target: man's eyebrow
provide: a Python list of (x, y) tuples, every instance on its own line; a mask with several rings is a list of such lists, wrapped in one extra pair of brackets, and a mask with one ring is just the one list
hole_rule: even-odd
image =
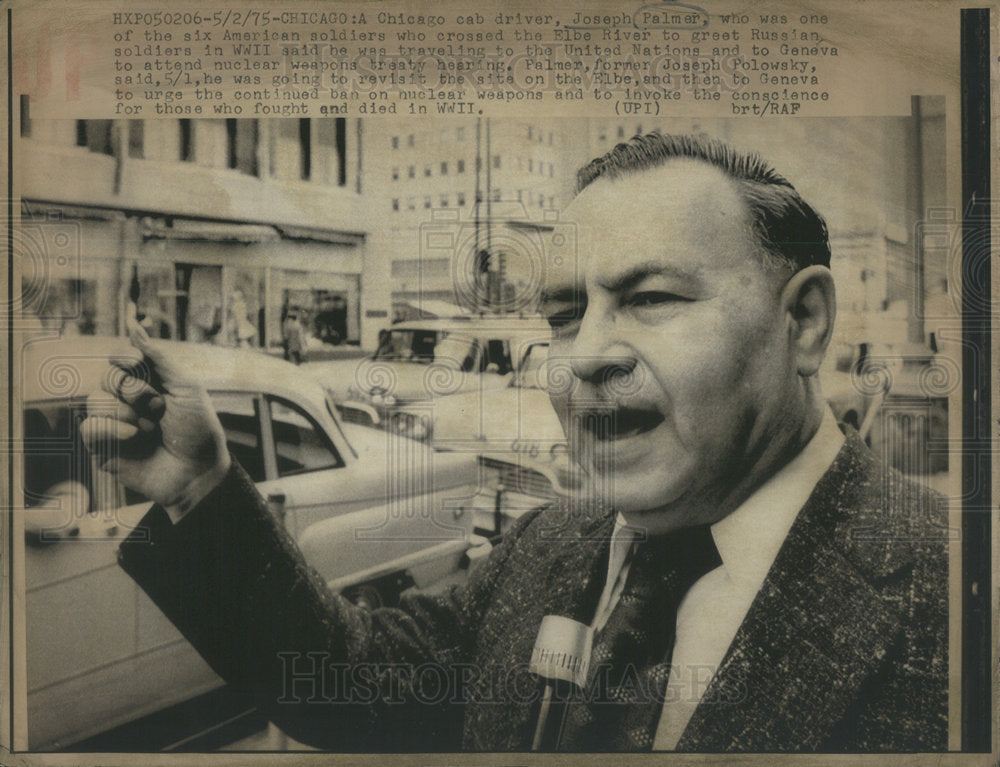
[(652, 276), (666, 276), (687, 283), (696, 281), (696, 275), (660, 261), (652, 260), (634, 265), (624, 272), (615, 276), (609, 281), (600, 283), (603, 288), (611, 292), (619, 292), (626, 291), (634, 287), (645, 279)]
[(563, 303), (580, 301), (581, 297), (585, 300), (586, 294), (584, 288), (580, 287), (567, 286), (558, 288), (551, 290), (542, 290), (540, 299), (542, 303), (549, 302)]

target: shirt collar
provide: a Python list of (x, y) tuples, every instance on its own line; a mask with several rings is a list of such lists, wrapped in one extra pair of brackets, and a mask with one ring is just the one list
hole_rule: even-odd
[[(736, 587), (757, 593), (797, 515), (821, 477), (826, 473), (844, 443), (844, 438), (830, 410), (826, 408), (819, 428), (802, 451), (767, 481), (729, 515), (711, 526), (712, 535), (727, 575)], [(631, 548), (641, 537), (641, 531), (627, 525), (622, 514), (618, 512), (611, 541), (606, 592), (610, 589), (626, 561)]]
[(805, 505), (815, 486), (832, 464), (845, 440), (831, 412), (827, 407), (819, 428), (802, 451), (763, 484), (733, 512), (711, 526), (711, 532), (728, 577), (739, 588), (756, 592), (763, 582), (800, 509)]

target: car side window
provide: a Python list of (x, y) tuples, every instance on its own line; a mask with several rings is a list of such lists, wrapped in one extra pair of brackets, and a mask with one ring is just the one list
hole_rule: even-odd
[(83, 400), (41, 403), (24, 408), (24, 487), (26, 507), (44, 506), (54, 502), (72, 510), (72, 515), (78, 518), (89, 512), (107, 512), (120, 506), (145, 501), (139, 494), (127, 490), (117, 482), (113, 476), (101, 470), (99, 460), (87, 450), (80, 435), (80, 424), (87, 416), (87, 407)]
[(225, 432), (227, 445), (231, 454), (246, 471), (254, 482), (260, 482), (266, 479), (261, 433), (260, 404), (259, 397), (249, 393), (235, 392), (211, 392), (210, 398)]
[(499, 374), (504, 375), (510, 372), (512, 366), (508, 342), (502, 339), (488, 339), (482, 367), (484, 371), (490, 369), (490, 365), (496, 366), (492, 369)]
[(302, 409), (289, 401), (276, 397), (268, 397), (277, 464), (278, 474), (283, 477), (307, 472), (341, 467), (345, 463), (326, 435), (314, 420)]

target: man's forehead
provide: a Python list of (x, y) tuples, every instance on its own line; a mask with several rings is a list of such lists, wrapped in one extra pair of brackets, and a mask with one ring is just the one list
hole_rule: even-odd
[(640, 263), (661, 262), (665, 271), (699, 271), (717, 256), (743, 258), (748, 248), (752, 247), (746, 204), (733, 181), (720, 170), (701, 161), (679, 158), (660, 166), (613, 179), (599, 178), (581, 192), (568, 206), (561, 217), (561, 224), (547, 251), (546, 292), (565, 285), (581, 284), (585, 279), (614, 280), (617, 273), (630, 270)]

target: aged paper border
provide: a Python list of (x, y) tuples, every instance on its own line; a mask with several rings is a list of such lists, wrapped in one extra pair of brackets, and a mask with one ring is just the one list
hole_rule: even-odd
[[(111, 764), (127, 763), (134, 764), (157, 763), (182, 764), (197, 760), (203, 763), (240, 764), (246, 761), (246, 754), (213, 754), (198, 758), (188, 755), (143, 754), (139, 755), (90, 755), (9, 753), (4, 756), (5, 763), (58, 764), (80, 763)], [(24, 6), (13, 4), (1, 9), (6, 12), (4, 45), (6, 54), (8, 79), (8, 151), (5, 161), (8, 174), (8, 219), (13, 214), (18, 170), (9, 165), (13, 153), (16, 100), (10, 77), (12, 59), (18, 56), (18, 42), (16, 36), (11, 41), (9, 21), (12, 13), (15, 19)], [(5, 593), (2, 615), (7, 630), (5, 640), (9, 643), (21, 609), (18, 598), (18, 567), (17, 539), (14, 527), (5, 520), (3, 527), (4, 547), (4, 574), (11, 589)], [(553, 756), (535, 756), (526, 754), (494, 755), (460, 755), (422, 756), (414, 755), (403, 759), (411, 763), (514, 764), (544, 762), (574, 764), (580, 761), (579, 757)], [(836, 758), (837, 763), (869, 762), (909, 764), (921, 763), (950, 764), (966, 764), (996, 762), (988, 756), (956, 755), (926, 757), (885, 755), (880, 757), (844, 756)], [(905, 9), (909, 4), (900, 0), (860, 10), (860, 18), (869, 11), (882, 29), (882, 13), (889, 11), (902, 38), (909, 29)], [(23, 697), (23, 689), (18, 689), (16, 672), (12, 694), (4, 697), (0, 710), (4, 722), (5, 740), (8, 744), (15, 728), (19, 698)], [(719, 761), (721, 757), (710, 755), (683, 755), (661, 754), (649, 756), (618, 756), (619, 759), (644, 763), (652, 759), (669, 763), (709, 764)], [(321, 762), (326, 763), (331, 760), (331, 755), (301, 754), (263, 755), (256, 756), (268, 763), (277, 759), (290, 764)], [(990, 58), (991, 78), (996, 81), (997, 57), (997, 14), (994, 6), (990, 28), (992, 54)], [(339, 764), (379, 764), (385, 757), (378, 755), (351, 756), (339, 755), (332, 758)], [(775, 757), (739, 755), (726, 757), (726, 762), (771, 764)], [(11, 381), (12, 344), (8, 336), (8, 354), (2, 364), (4, 381)], [(13, 287), (16, 278), (8, 258), (7, 286), (9, 307), (13, 306)], [(785, 757), (790, 761), (826, 764), (832, 762), (832, 758), (819, 756), (813, 759), (806, 757)], [(6, 424), (12, 426), (9, 408), (18, 402), (18, 392), (8, 389)], [(5, 663), (4, 672), (5, 682), (10, 683), (17, 660), (11, 652), (9, 665)], [(956, 601), (961, 599), (960, 573), (955, 573), (952, 583), (952, 595)], [(992, 531), (993, 549), (992, 559), (995, 570), (998, 534), (995, 525)], [(995, 380), (991, 384), (993, 396), (992, 405), (996, 413), (999, 389)], [(957, 147), (956, 136), (949, 124), (948, 140), (949, 148)], [(992, 370), (998, 369), (1000, 353), (993, 349)], [(992, 157), (994, 189), (998, 175), (995, 152)], [(996, 612), (995, 586), (990, 593), (990, 607)], [(860, 39), (870, 45), (879, 43), (862, 32)], [(995, 460), (992, 464), (994, 483), (1000, 475)], [(936, 5), (946, 5), (957, 13), (960, 3), (941, 3)], [(996, 136), (996, 120), (994, 116), (989, 118), (994, 129), (992, 135)], [(992, 277), (995, 289), (1000, 282), (995, 271)], [(11, 498), (3, 497), (4, 506), (11, 507)], [(9, 481), (4, 486), (4, 493), (9, 495), (11, 485)], [(992, 646), (995, 659), (997, 639), (994, 635)], [(8, 460), (8, 481), (14, 472)], [(995, 326), (997, 318), (994, 312), (989, 321)], [(359, 5), (370, 8), (371, 4), (360, 0)], [(994, 732), (994, 754), (998, 751)], [(950, 178), (955, 178), (953, 165)], [(419, 3), (413, 2), (410, 7), (417, 7)], [(817, 2), (814, 7), (826, 7)], [(995, 704), (995, 691), (991, 697)]]

